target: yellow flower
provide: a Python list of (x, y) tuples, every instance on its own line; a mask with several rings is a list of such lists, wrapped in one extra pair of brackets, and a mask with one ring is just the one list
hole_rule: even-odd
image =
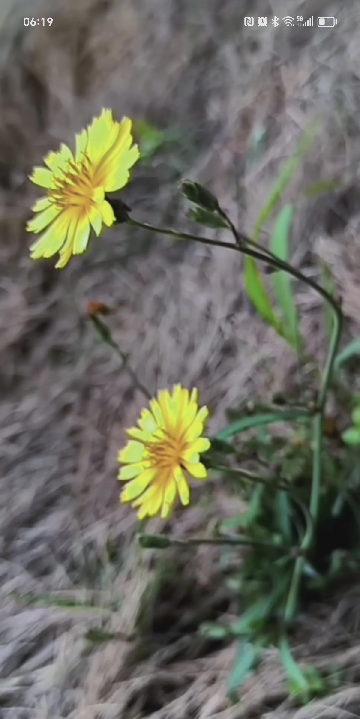
[(131, 439), (117, 457), (119, 462), (126, 465), (120, 469), (118, 480), (130, 480), (120, 495), (120, 502), (132, 502), (132, 507), (140, 508), (138, 512), (139, 519), (149, 516), (153, 516), (160, 512), (163, 519), (167, 518), (178, 494), (183, 505), (188, 505), (190, 496), (189, 486), (183, 470), (196, 479), (205, 479), (208, 471), (199, 460), (199, 454), (210, 448), (210, 440), (200, 437), (209, 413), (206, 407), (198, 408), (198, 391), (194, 388), (191, 393), (179, 384), (174, 386), (172, 392), (165, 390), (158, 391), (157, 399), (152, 399), (149, 404), (150, 409), (143, 409), (137, 426), (126, 431)]
[(103, 109), (101, 115), (93, 120), (89, 126), (76, 136), (76, 147), (75, 154), (63, 143), (57, 152), (50, 152), (44, 159), (45, 167), (35, 167), (30, 177), (31, 182), (47, 189), (47, 196), (37, 200), (32, 209), (37, 215), (27, 223), (27, 230), (36, 233), (46, 230), (41, 237), (30, 247), (32, 259), (47, 258), (59, 252), (60, 258), (55, 267), (64, 267), (72, 255), (84, 252), (87, 248), (91, 226), (98, 237), (104, 224), (111, 227), (115, 219), (112, 207), (105, 199), (105, 193), (118, 190), (125, 186), (129, 179), (129, 170), (140, 156), (137, 145), (132, 145), (131, 120), (125, 117), (121, 122), (114, 121), (111, 110)]

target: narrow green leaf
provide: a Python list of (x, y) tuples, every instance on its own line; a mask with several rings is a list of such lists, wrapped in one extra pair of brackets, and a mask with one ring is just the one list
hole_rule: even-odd
[(105, 643), (110, 641), (117, 637), (115, 633), (106, 631), (101, 628), (95, 628), (91, 628), (86, 632), (85, 637), (89, 642), (94, 643)]
[(288, 680), (291, 693), (295, 696), (300, 695), (305, 702), (309, 697), (309, 685), (304, 674), (293, 657), (286, 637), (283, 636), (280, 640), (279, 646), (281, 662)]
[(258, 269), (254, 259), (246, 256), (244, 266), (244, 284), (248, 296), (258, 313), (268, 325), (272, 326), (281, 337), (286, 337), (286, 334), (281, 322), (275, 314), (263, 283)]
[(252, 240), (257, 241), (262, 227), (272, 212), (279, 201), (285, 189), (298, 167), (303, 157), (309, 148), (316, 132), (317, 127), (314, 122), (303, 134), (299, 141), (294, 154), (286, 161), (269, 195), (256, 220), (252, 235)]
[(188, 213), (188, 218), (206, 227), (213, 229), (228, 228), (228, 225), (222, 217), (215, 211), (210, 211), (201, 207), (196, 207), (191, 209)]
[(360, 338), (356, 338), (347, 345), (337, 356), (335, 360), (334, 366), (335, 370), (338, 370), (342, 364), (356, 355), (360, 355)]
[(255, 523), (261, 511), (262, 500), (265, 490), (264, 485), (259, 485), (253, 488), (250, 502), (248, 503), (248, 507), (246, 512), (244, 516), (244, 526), (249, 528), (251, 524)]
[(247, 416), (235, 421), (216, 434), (214, 438), (218, 440), (226, 440), (237, 434), (248, 430), (260, 426), (283, 421), (302, 420), (307, 417), (307, 413), (296, 410), (291, 410), (283, 412), (274, 412)]
[(360, 427), (360, 408), (358, 405), (353, 411), (351, 416), (352, 416), (353, 423), (358, 427)]
[(276, 493), (275, 504), (275, 511), (277, 526), (280, 531), (285, 539), (289, 541), (291, 538), (291, 503), (288, 494), (284, 491), (280, 491)]
[(339, 181), (319, 181), (308, 186), (305, 190), (305, 196), (310, 197), (331, 192), (340, 188), (343, 184)]
[[(289, 274), (284, 271), (272, 273), (271, 278), (279, 305), (281, 311), (285, 322), (288, 335), (292, 345), (297, 352), (299, 349), (300, 341), (298, 329), (298, 322), (297, 313), (292, 290), (292, 279)], [(289, 236), (294, 210), (293, 205), (289, 204), (284, 206), (278, 215), (270, 239), (270, 251), (282, 260), (287, 261), (289, 257)]]
[(234, 694), (246, 677), (255, 667), (258, 661), (260, 653), (260, 649), (255, 647), (250, 641), (243, 641), (239, 643), (231, 670), (227, 680), (227, 694), (235, 699)]
[[(335, 293), (335, 286), (333, 280), (331, 271), (328, 265), (322, 260), (320, 264), (321, 271), (322, 283), (325, 290), (333, 297)], [(333, 311), (328, 302), (323, 302), (323, 308), (325, 323), (326, 332), (329, 339), (330, 340), (332, 334), (333, 328), (334, 319), (333, 315)]]
[(210, 639), (218, 640), (222, 640), (226, 639), (229, 635), (229, 629), (223, 625), (213, 622), (202, 623), (199, 630), (201, 635)]
[[(287, 160), (266, 201), (259, 213), (254, 226), (252, 234), (253, 241), (257, 242), (262, 227), (280, 199), (284, 190), (295, 172), (300, 163), (303, 156), (311, 144), (317, 126), (313, 123), (306, 132), (302, 135), (295, 151), (294, 155)], [(267, 323), (275, 329), (277, 333), (291, 343), (291, 339), (279, 319), (273, 311), (271, 304), (263, 284), (254, 259), (246, 256), (244, 264), (244, 284), (249, 298), (260, 315)]]
[(231, 632), (236, 635), (251, 634), (258, 625), (270, 619), (274, 608), (283, 595), (288, 583), (288, 577), (285, 575), (275, 583), (275, 585), (271, 591), (253, 604), (235, 621), (229, 625)]
[(347, 444), (350, 445), (355, 446), (360, 444), (360, 428), (358, 427), (351, 427), (343, 432), (341, 436), (342, 436), (342, 440)]

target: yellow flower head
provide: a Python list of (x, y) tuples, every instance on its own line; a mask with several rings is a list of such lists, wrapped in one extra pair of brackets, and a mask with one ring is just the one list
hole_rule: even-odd
[(84, 252), (87, 247), (91, 226), (98, 237), (104, 224), (111, 227), (115, 219), (112, 207), (105, 199), (105, 193), (118, 190), (125, 186), (129, 179), (129, 170), (140, 156), (137, 145), (132, 145), (131, 120), (125, 117), (121, 122), (116, 122), (113, 118), (111, 109), (103, 109), (101, 115), (93, 120), (91, 124), (76, 137), (76, 147), (75, 154), (63, 143), (57, 152), (50, 152), (44, 159), (45, 167), (35, 167), (30, 177), (31, 182), (47, 189), (47, 196), (37, 200), (32, 209), (37, 215), (27, 223), (27, 230), (36, 233), (46, 230), (41, 237), (30, 247), (32, 259), (47, 258), (59, 252), (60, 258), (55, 267), (64, 267), (72, 255)]
[(194, 388), (191, 393), (180, 385), (174, 385), (172, 392), (165, 390), (158, 391), (157, 399), (152, 399), (149, 404), (150, 409), (143, 409), (137, 426), (126, 431), (131, 439), (117, 457), (119, 462), (126, 465), (120, 469), (118, 480), (130, 480), (120, 495), (120, 502), (132, 502), (132, 507), (139, 508), (138, 515), (139, 519), (149, 516), (153, 516), (160, 512), (163, 519), (167, 518), (178, 494), (183, 505), (188, 505), (190, 496), (189, 487), (183, 469), (196, 479), (205, 479), (208, 471), (199, 460), (199, 453), (209, 449), (211, 441), (201, 436), (209, 413), (206, 407), (198, 408), (198, 391)]

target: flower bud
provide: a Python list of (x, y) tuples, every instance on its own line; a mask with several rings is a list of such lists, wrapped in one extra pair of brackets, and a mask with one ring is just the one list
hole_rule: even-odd
[(132, 209), (126, 205), (123, 201), (117, 198), (111, 198), (106, 195), (106, 199), (112, 207), (115, 217), (116, 223), (118, 224), (127, 222), (129, 218), (129, 214)]
[(166, 549), (172, 545), (171, 539), (165, 536), (161, 535), (157, 535), (139, 534), (138, 539), (141, 547), (145, 548)]
[(217, 198), (208, 190), (198, 183), (190, 180), (183, 180), (180, 184), (180, 191), (188, 200), (201, 207), (211, 212), (218, 211), (220, 210), (219, 204)]

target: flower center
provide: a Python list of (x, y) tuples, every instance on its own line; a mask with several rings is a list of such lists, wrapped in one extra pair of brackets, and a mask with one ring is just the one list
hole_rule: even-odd
[(158, 469), (169, 469), (173, 470), (177, 466), (181, 464), (183, 449), (184, 451), (184, 441), (180, 438), (171, 436), (165, 429), (159, 429), (154, 437), (155, 441), (147, 442), (146, 446), (150, 463)]
[(92, 164), (88, 156), (84, 154), (83, 158), (80, 162), (68, 161), (66, 170), (61, 171), (61, 175), (53, 176), (53, 185), (49, 190), (49, 197), (58, 208), (62, 209), (70, 206), (79, 207), (89, 210), (93, 202), (94, 191), (96, 188), (94, 181), (94, 174)]

